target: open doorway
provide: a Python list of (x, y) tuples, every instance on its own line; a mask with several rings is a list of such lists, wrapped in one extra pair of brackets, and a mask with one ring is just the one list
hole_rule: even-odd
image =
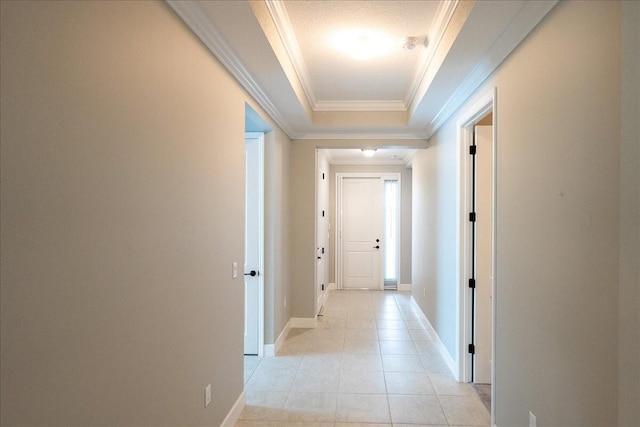
[(264, 171), (264, 134), (257, 132), (246, 132), (245, 137), (245, 249), (244, 272), (245, 304), (244, 355), (262, 357), (263, 341), (263, 317), (264, 283), (263, 279), (264, 249)]
[[(327, 253), (325, 262), (328, 266), (328, 274), (325, 278), (328, 282), (329, 289), (343, 289), (340, 284), (343, 271), (339, 273), (339, 249), (341, 238), (338, 225), (340, 216), (344, 217), (344, 211), (339, 209), (340, 201), (338, 188), (339, 176), (366, 177), (382, 177), (381, 196), (384, 205), (380, 208), (382, 221), (381, 229), (375, 239), (381, 240), (370, 246), (380, 246), (380, 280), (378, 289), (396, 289), (400, 291), (411, 291), (411, 285), (412, 181), (412, 159), (420, 148), (402, 147), (387, 147), (374, 149), (368, 156), (362, 148), (318, 148), (328, 163), (329, 218), (328, 225), (329, 232)], [(384, 207), (385, 199), (395, 200), (397, 206), (389, 206), (394, 215), (387, 214)], [(318, 168), (318, 181), (322, 173)], [(390, 242), (395, 243), (395, 247), (388, 246)], [(322, 211), (317, 211), (319, 219)], [(322, 244), (315, 247), (321, 248)]]
[(245, 104), (245, 233), (244, 286), (244, 379), (246, 384), (265, 354), (265, 285), (266, 277), (264, 273), (265, 255), (264, 251), (265, 245), (265, 153), (266, 147), (265, 136), (268, 141), (271, 128), (251, 106)]
[(459, 245), (460, 251), (460, 290), (459, 294), (460, 328), (460, 354), (459, 358), (460, 380), (472, 384), (485, 404), (489, 408), (494, 420), (495, 412), (493, 402), (495, 398), (495, 313), (496, 301), (494, 297), (496, 286), (494, 271), (496, 266), (495, 252), (496, 218), (496, 133), (495, 90), (487, 94), (465, 112), (458, 122), (459, 135), (460, 221)]

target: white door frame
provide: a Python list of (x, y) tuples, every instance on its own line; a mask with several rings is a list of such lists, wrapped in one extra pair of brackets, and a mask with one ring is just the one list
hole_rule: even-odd
[(468, 351), (468, 345), (471, 341), (472, 332), (471, 327), (471, 291), (468, 285), (469, 271), (471, 264), (471, 250), (470, 246), (471, 228), (469, 217), (471, 210), (471, 196), (472, 192), (470, 178), (471, 163), (467, 148), (472, 144), (474, 125), (489, 113), (493, 112), (493, 148), (492, 171), (493, 180), (492, 187), (493, 209), (492, 228), (492, 268), (493, 272), (492, 295), (492, 356), (493, 360), (491, 377), (492, 385), (491, 426), (495, 421), (495, 403), (496, 377), (495, 372), (497, 364), (496, 349), (497, 301), (498, 303), (496, 246), (497, 234), (497, 111), (497, 88), (493, 88), (482, 96), (474, 103), (463, 111), (461, 116), (457, 122), (458, 156), (457, 168), (458, 186), (458, 194), (457, 213), (459, 220), (457, 231), (457, 280), (458, 284), (457, 295), (457, 304), (458, 320), (457, 324), (458, 348), (458, 381), (469, 382), (470, 378), (472, 358)]
[[(321, 209), (319, 205), (320, 189), (320, 185), (325, 185), (320, 182), (319, 175), (321, 161), (327, 166), (326, 175), (326, 186), (327, 192), (325, 201), (327, 204), (326, 223), (329, 224), (328, 212), (329, 200), (329, 173), (330, 166), (324, 150), (316, 148), (315, 171), (316, 171), (315, 186), (316, 195), (315, 200), (315, 211), (316, 215), (315, 228), (315, 247), (319, 248), (318, 223), (318, 216)], [(318, 315), (323, 305), (328, 293), (329, 287), (329, 263), (327, 255), (330, 253), (328, 235), (327, 240), (324, 242), (325, 248), (323, 264), (324, 268), (324, 276), (325, 286), (323, 291), (318, 290), (319, 285), (318, 280), (318, 266), (316, 261), (314, 264), (314, 294), (315, 314)], [(321, 295), (318, 294), (320, 291)]]
[[(342, 277), (343, 259), (343, 247), (341, 234), (342, 226), (342, 207), (343, 179), (348, 178), (379, 178), (385, 180), (394, 180), (398, 182), (398, 193), (401, 201), (402, 190), (401, 173), (397, 172), (393, 173), (380, 173), (374, 172), (372, 173), (337, 173), (335, 181), (336, 189), (335, 193), (336, 197), (336, 207), (335, 216), (336, 226), (334, 232), (334, 238), (336, 250), (335, 267), (335, 276), (337, 289), (343, 289)], [(402, 283), (401, 280), (401, 259), (402, 233), (398, 232), (398, 254), (397, 258), (398, 268), (398, 284)], [(400, 203), (398, 209), (398, 224), (399, 232), (402, 228), (402, 214), (401, 209), (402, 203)], [(382, 285), (382, 289), (384, 289), (384, 277), (381, 277)]]
[(258, 204), (259, 208), (258, 217), (259, 239), (258, 245), (259, 247), (258, 270), (260, 273), (258, 276), (258, 357), (264, 356), (264, 264), (264, 156), (264, 132), (245, 132), (245, 139), (257, 139), (259, 148), (259, 170), (258, 174), (259, 178), (259, 182), (258, 195), (259, 199)]

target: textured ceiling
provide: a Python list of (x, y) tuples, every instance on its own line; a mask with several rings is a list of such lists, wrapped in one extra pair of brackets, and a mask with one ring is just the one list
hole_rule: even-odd
[[(440, 1), (285, 1), (285, 7), (293, 30), (310, 80), (311, 89), (316, 100), (320, 102), (349, 101), (403, 101), (409, 97), (410, 87), (415, 74), (419, 56), (425, 48), (423, 43), (433, 23)], [(387, 35), (393, 43), (387, 53), (377, 58), (359, 60), (349, 57), (334, 46), (334, 36), (346, 30), (374, 31)], [(412, 50), (402, 49), (402, 40), (408, 36), (418, 37), (418, 45)]]

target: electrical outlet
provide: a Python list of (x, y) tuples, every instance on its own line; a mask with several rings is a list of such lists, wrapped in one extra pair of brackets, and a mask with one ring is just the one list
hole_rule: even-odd
[(530, 411), (529, 414), (529, 427), (537, 427), (537, 423), (535, 415)]
[(211, 384), (210, 384), (205, 387), (205, 407), (207, 407), (211, 402)]

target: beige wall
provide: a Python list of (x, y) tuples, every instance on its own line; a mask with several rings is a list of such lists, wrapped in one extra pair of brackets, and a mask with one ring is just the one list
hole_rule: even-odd
[(622, 2), (622, 92), (621, 162), (620, 173), (621, 184), (620, 195), (620, 286), (619, 302), (620, 306), (619, 325), (619, 388), (618, 392), (619, 404), (619, 425), (628, 427), (640, 425), (640, 123), (638, 119), (640, 115), (640, 2)]
[[(482, 95), (497, 86), (498, 183), (497, 194), (497, 329), (495, 358), (496, 422), (498, 426), (528, 425), (529, 410), (537, 416), (538, 425), (571, 426), (615, 425), (618, 414), (618, 268), (619, 255), (619, 225), (624, 233), (629, 228), (619, 220), (620, 204), (620, 5), (612, 2), (560, 2), (466, 105), (470, 105)], [(457, 114), (432, 138), (432, 146), (414, 161), (414, 218), (430, 218), (435, 224), (414, 225), (414, 294), (450, 351), (456, 352), (455, 319), (448, 311), (455, 311), (455, 266), (448, 257), (453, 253), (449, 242), (456, 239), (455, 197), (456, 129)], [(635, 343), (630, 358), (625, 358), (619, 374), (624, 376), (626, 367), (637, 373), (638, 351)], [(426, 287), (431, 301), (421, 299), (422, 287)], [(598, 27), (598, 38), (588, 36)], [(637, 215), (629, 224), (637, 227)], [(637, 171), (633, 188), (637, 193)], [(631, 254), (638, 260), (638, 250)]]
[(313, 145), (294, 141), (291, 146), (290, 176), (289, 174), (291, 196), (290, 201), (290, 239), (291, 257), (290, 261), (291, 307), (291, 317), (298, 318), (315, 318), (315, 293), (314, 289), (315, 277), (315, 161), (316, 152)]
[[(412, 237), (412, 294), (435, 329), (451, 356), (455, 359), (457, 351), (457, 327), (458, 319), (456, 311), (456, 267), (457, 250), (456, 245), (456, 192), (457, 186), (455, 165), (457, 160), (455, 143), (456, 133), (452, 126), (445, 126), (433, 140), (429, 148), (418, 152), (414, 158), (412, 173), (412, 216), (413, 220)], [(444, 143), (439, 140), (448, 141)]]
[[(243, 389), (243, 279), (231, 279), (231, 262), (243, 263), (244, 201), (244, 111), (248, 96), (163, 2), (1, 2), (1, 271), (1, 425), (220, 425)], [(269, 208), (275, 218), (287, 211), (287, 186), (279, 173), (273, 173), (270, 183), (278, 201)], [(271, 154), (275, 164), (288, 165), (288, 139), (278, 129), (273, 137)], [(276, 282), (283, 282), (281, 292), (287, 292), (287, 261), (275, 259)], [(214, 400), (206, 410), (203, 404), (204, 387), (211, 382)], [(275, 315), (277, 330), (287, 312)], [(278, 231), (273, 240), (286, 239), (286, 231)], [(272, 220), (278, 227), (287, 217)]]
[(265, 312), (265, 344), (274, 344), (280, 334), (284, 329), (290, 318), (290, 303), (285, 307), (283, 303), (284, 299), (291, 300), (289, 281), (290, 256), (289, 247), (289, 184), (290, 142), (286, 135), (279, 131), (273, 131), (266, 134), (265, 139)]
[(401, 241), (401, 254), (400, 279), (402, 284), (411, 284), (411, 227), (412, 223), (411, 216), (411, 169), (407, 168), (403, 165), (343, 165), (331, 165), (329, 185), (330, 189), (329, 200), (330, 198), (329, 217), (331, 228), (329, 249), (330, 255), (329, 259), (330, 267), (330, 283), (337, 283), (335, 275), (336, 257), (336, 208), (336, 173), (401, 173), (401, 216), (402, 226), (400, 231)]

